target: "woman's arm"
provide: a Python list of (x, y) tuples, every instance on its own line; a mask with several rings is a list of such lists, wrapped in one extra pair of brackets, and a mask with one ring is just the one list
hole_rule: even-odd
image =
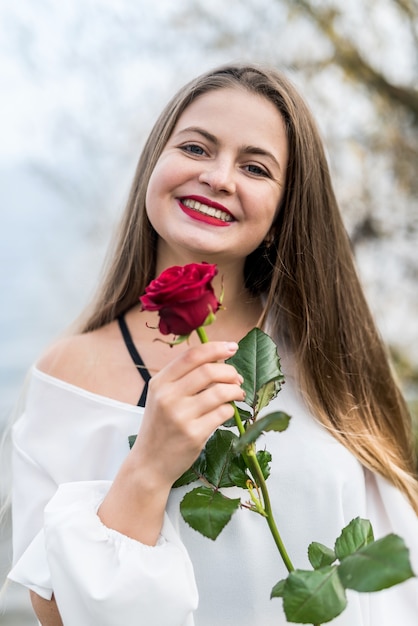
[(50, 604), (37, 599), (36, 611), (43, 626), (59, 626), (60, 622), (53, 621), (61, 614), (64, 626), (77, 626), (88, 621), (106, 626), (122, 623), (126, 626), (135, 626), (139, 614), (144, 622), (159, 626), (191, 626), (197, 605), (197, 592), (192, 565), (185, 549), (165, 512), (166, 502), (172, 483), (191, 465), (214, 430), (232, 415), (231, 400), (243, 400), (242, 381), (234, 368), (222, 362), (237, 350), (236, 344), (213, 342), (186, 351), (155, 375), (149, 389), (147, 405), (136, 442), (113, 481), (83, 481), (61, 484), (44, 511), (45, 544), (53, 589), (61, 610), (54, 612)]
[(234, 343), (222, 342), (211, 342), (188, 350), (169, 364), (151, 379), (144, 417), (136, 442), (114, 481), (98, 512), (99, 517), (105, 525), (144, 544), (156, 545), (161, 529), (168, 496), (174, 481), (193, 464), (213, 431), (233, 415), (232, 401), (242, 401), (244, 396), (241, 388), (242, 378), (233, 367), (222, 362), (236, 352), (238, 346)]
[(42, 626), (64, 626), (54, 597), (53, 595), (50, 601), (49, 601), (41, 597), (33, 591), (30, 591), (30, 597), (34, 611)]
[[(35, 613), (43, 626), (78, 626), (88, 619), (97, 624), (112, 626), (116, 623), (132, 626), (137, 623), (138, 614), (156, 626), (193, 624), (193, 613), (197, 605), (197, 590), (190, 558), (165, 512), (166, 498), (174, 480), (190, 466), (214, 429), (232, 415), (231, 400), (242, 400), (241, 382), (234, 368), (222, 362), (236, 350), (221, 341), (188, 350), (155, 375), (137, 442), (127, 457), (114, 481), (81, 480), (61, 483), (54, 496), (43, 498), (49, 502), (42, 514), (45, 541), (40, 542), (42, 554), (31, 553), (31, 561), (23, 564), (18, 581), (25, 580), (26, 566), (30, 568), (36, 560), (48, 558), (47, 570), (38, 582), (41, 587), (53, 589), (58, 602), (45, 600), (35, 593), (31, 594)], [(31, 426), (32, 430), (46, 430), (43, 413), (38, 417), (42, 426), (36, 420)], [(37, 466), (36, 457), (33, 462), (23, 446), (22, 463)], [(44, 403), (43, 389), (37, 387), (32, 401)], [(16, 443), (24, 443), (32, 433), (22, 428)]]

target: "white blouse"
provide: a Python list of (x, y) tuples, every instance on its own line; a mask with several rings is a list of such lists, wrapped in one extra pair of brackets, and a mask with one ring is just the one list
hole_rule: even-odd
[[(104, 526), (95, 514), (129, 449), (128, 436), (137, 433), (144, 409), (94, 394), (33, 369), (25, 412), (13, 428), (14, 447), (13, 530), (14, 565), (8, 577), (48, 599), (54, 594), (65, 626), (282, 626), (287, 623), (279, 599), (270, 600), (271, 587), (287, 574), (264, 519), (245, 509), (237, 511), (215, 542), (201, 536), (182, 520), (178, 505), (190, 486), (172, 490), (159, 540), (155, 547), (146, 546)], [(371, 520), (376, 538), (393, 531), (402, 536), (410, 549), (413, 568), (418, 573), (418, 519), (403, 495), (386, 481), (368, 471), (312, 417), (289, 375), (283, 388), (268, 410), (284, 410), (292, 416), (289, 428), (284, 433), (268, 433), (258, 440), (258, 447), (265, 446), (273, 455), (271, 475), (267, 481), (279, 530), (295, 567), (310, 569), (306, 549), (312, 540), (332, 547), (342, 528), (357, 515)], [(418, 580), (412, 579), (396, 587), (373, 594), (348, 593), (348, 608), (331, 623), (340, 626), (416, 626), (418, 622)], [(223, 490), (236, 497), (244, 492), (236, 488)]]

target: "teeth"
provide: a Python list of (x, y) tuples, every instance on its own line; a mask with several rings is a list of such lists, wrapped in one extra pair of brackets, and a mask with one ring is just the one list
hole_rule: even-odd
[(215, 207), (210, 207), (195, 200), (191, 199), (186, 199), (182, 201), (185, 206), (201, 213), (221, 220), (227, 222), (231, 222), (233, 219), (231, 215), (219, 209), (213, 208)]

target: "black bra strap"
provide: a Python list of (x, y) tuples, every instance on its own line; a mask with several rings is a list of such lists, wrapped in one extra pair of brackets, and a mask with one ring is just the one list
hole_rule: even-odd
[(138, 402), (138, 406), (145, 406), (145, 402), (148, 389), (148, 383), (151, 377), (144, 364), (144, 363), (135, 346), (123, 315), (117, 318), (117, 319), (125, 344), (134, 363), (138, 371), (145, 383), (141, 396)]
[(146, 400), (147, 396), (148, 388), (148, 382), (146, 382), (144, 386), (140, 397), (136, 406), (145, 407)]

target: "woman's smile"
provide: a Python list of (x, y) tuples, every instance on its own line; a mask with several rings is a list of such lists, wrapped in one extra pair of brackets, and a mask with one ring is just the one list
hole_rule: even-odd
[(234, 221), (234, 218), (230, 212), (223, 206), (204, 197), (193, 197), (189, 197), (179, 199), (179, 205), (182, 210), (193, 219), (221, 227), (227, 226)]

